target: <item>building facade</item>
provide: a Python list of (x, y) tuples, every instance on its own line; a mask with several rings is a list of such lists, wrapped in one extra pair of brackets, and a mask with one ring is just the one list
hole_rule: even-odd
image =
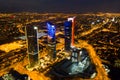
[(30, 67), (31, 67), (35, 66), (38, 62), (38, 56), (39, 50), (38, 37), (37, 39), (38, 33), (38, 28), (35, 26), (28, 25), (26, 28), (27, 44), (27, 46), (28, 58)]
[(64, 32), (65, 36), (65, 50), (68, 50), (69, 52), (71, 45), (71, 38), (72, 32), (71, 34), (72, 30), (72, 22), (70, 21), (66, 21), (64, 24), (64, 30), (65, 34)]
[(56, 36), (55, 35), (56, 31), (55, 24), (54, 26), (51, 22), (47, 22), (48, 36), (48, 48), (49, 50), (48, 51), (52, 59), (55, 58), (56, 58)]

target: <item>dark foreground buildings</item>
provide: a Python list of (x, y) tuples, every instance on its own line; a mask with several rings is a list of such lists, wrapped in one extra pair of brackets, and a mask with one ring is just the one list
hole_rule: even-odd
[(15, 70), (13, 69), (12, 68), (9, 72), (9, 73), (6, 74), (1, 77), (0, 76), (0, 80), (30, 80), (30, 77), (26, 74), (21, 74)]
[[(79, 77), (86, 79), (94, 78), (96, 76), (92, 76), (96, 74), (96, 68), (94, 64), (92, 62), (88, 54), (87, 50), (83, 48), (81, 49), (74, 48), (72, 52), (72, 54), (75, 54), (73, 55), (72, 55), (71, 59), (66, 59), (66, 58), (59, 62), (54, 64), (51, 70), (50, 69), (50, 74), (53, 74), (56, 78), (57, 80), (57, 78), (61, 80), (63, 80), (63, 78)], [(79, 52), (79, 56), (77, 55)]]

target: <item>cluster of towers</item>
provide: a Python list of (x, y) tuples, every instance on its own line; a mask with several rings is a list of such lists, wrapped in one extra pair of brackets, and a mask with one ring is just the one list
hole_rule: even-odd
[[(38, 55), (39, 51), (38, 36), (38, 29), (35, 25), (34, 27), (32, 26), (27, 26), (26, 28), (27, 44), (28, 48), (27, 52), (28, 50), (28, 55), (29, 63), (31, 67), (34, 66), (37, 62), (38, 64)], [(64, 23), (64, 27), (65, 43), (65, 50), (69, 50), (68, 51), (71, 49), (71, 46), (74, 46), (74, 19), (75, 17), (71, 18), (67, 18), (69, 19)], [(56, 39), (55, 32), (56, 34), (56, 29), (55, 25), (54, 25), (50, 22), (48, 22), (46, 23), (48, 31), (47, 33), (47, 37), (49, 52), (50, 56), (52, 56), (52, 58), (56, 58)]]

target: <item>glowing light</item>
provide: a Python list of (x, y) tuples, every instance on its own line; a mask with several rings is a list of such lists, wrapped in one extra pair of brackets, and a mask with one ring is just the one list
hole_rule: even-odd
[(71, 42), (71, 46), (74, 46), (74, 31), (75, 19), (74, 21), (75, 17), (71, 17), (73, 18), (68, 18), (68, 21), (72, 21), (72, 35)]
[(74, 22), (75, 17), (71, 17), (73, 18), (68, 18), (68, 21), (70, 21)]
[(17, 41), (17, 42), (8, 43), (6, 44), (0, 45), (0, 50), (7, 52), (9, 52), (13, 50), (19, 49), (23, 46), (21, 46), (22, 42), (21, 41)]
[(35, 25), (34, 29), (38, 29)]
[(69, 29), (69, 26), (73, 25), (70, 23), (72, 22), (67, 21), (63, 24), (67, 27), (64, 28)]
[(47, 24), (48, 32), (48, 36), (52, 38), (55, 38), (55, 34), (56, 30), (54, 25), (52, 23), (48, 22)]

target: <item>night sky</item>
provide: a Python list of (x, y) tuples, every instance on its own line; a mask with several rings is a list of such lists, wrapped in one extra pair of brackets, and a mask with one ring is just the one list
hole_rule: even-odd
[(120, 11), (120, 0), (0, 0), (0, 12), (53, 12), (68, 13), (80, 13), (95, 12), (115, 12), (119, 13)]

